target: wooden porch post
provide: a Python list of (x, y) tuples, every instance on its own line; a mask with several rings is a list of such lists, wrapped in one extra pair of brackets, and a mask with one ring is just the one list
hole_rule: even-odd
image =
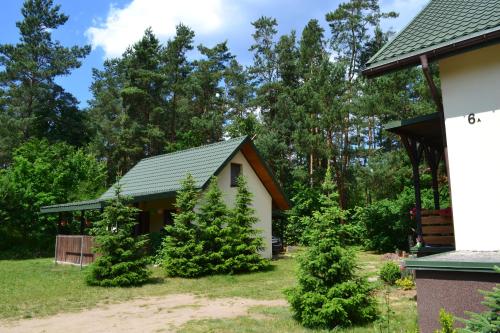
[(439, 165), (442, 155), (442, 154), (438, 149), (428, 146), (426, 146), (424, 150), (425, 152), (425, 156), (429, 165), (431, 171), (432, 181), (433, 194), (434, 198), (434, 208), (439, 211), (440, 208), (439, 188), (438, 181), (438, 173)]
[(421, 202), (421, 191), (420, 187), (419, 166), (420, 158), (422, 154), (423, 150), (423, 146), (418, 144), (418, 142), (414, 139), (401, 135), (401, 139), (409, 155), (411, 163), (412, 163), (413, 179), (415, 195), (415, 209), (416, 207), (415, 217), (417, 230), (416, 231), (418, 236), (421, 237), (422, 236), (421, 215), (421, 211), (422, 207)]

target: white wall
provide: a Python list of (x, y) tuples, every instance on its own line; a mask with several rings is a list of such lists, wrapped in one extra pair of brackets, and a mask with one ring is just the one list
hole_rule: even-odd
[(218, 180), (219, 186), (223, 193), (226, 204), (230, 207), (234, 206), (237, 189), (238, 188), (230, 186), (230, 163), (237, 163), (242, 165), (242, 174), (246, 177), (249, 189), (253, 196), (253, 206), (255, 210), (255, 214), (259, 221), (255, 227), (262, 231), (262, 235), (264, 239), (265, 248), (261, 253), (264, 258), (272, 258), (272, 198), (242, 153), (238, 152), (235, 156), (223, 169), (218, 175)]
[[(476, 250), (483, 251), (500, 250), (500, 46), (498, 44), (444, 59), (439, 62), (445, 118), (447, 141), (456, 247), (457, 250)], [(468, 117), (473, 112), (476, 123), (470, 125)]]

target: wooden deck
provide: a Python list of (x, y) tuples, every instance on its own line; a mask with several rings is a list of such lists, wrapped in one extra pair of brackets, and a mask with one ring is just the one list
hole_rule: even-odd
[(96, 254), (92, 252), (92, 248), (94, 245), (93, 237), (84, 235), (56, 235), (55, 258), (55, 262), (58, 263), (70, 264), (84, 266), (90, 264), (95, 260)]

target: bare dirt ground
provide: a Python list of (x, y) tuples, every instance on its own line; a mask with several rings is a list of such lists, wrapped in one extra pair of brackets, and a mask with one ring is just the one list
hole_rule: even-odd
[(62, 313), (49, 317), (36, 319), (25, 319), (17, 321), (0, 321), (0, 332), (8, 333), (15, 332), (62, 332), (66, 333), (73, 332), (175, 332), (180, 326), (192, 320), (230, 318), (248, 315), (248, 308), (255, 306), (286, 306), (286, 300), (258, 300), (239, 298), (222, 298), (210, 299), (187, 294), (177, 294), (163, 297), (152, 297), (137, 299), (126, 302), (99, 306), (95, 308), (75, 313)]

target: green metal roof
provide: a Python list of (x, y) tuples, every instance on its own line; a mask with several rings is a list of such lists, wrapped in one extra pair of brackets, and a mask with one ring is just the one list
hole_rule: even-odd
[[(119, 180), (122, 194), (131, 197), (134, 201), (149, 200), (174, 196), (181, 187), (181, 182), (189, 172), (194, 177), (196, 187), (201, 190), (207, 185), (211, 177), (218, 174), (223, 168), (234, 156), (240, 150), (245, 147), (250, 148), (256, 155), (260, 164), (264, 167), (265, 171), (259, 170), (267, 175), (267, 186), (265, 180), (261, 179), (273, 198), (279, 204), (285, 209), (290, 205), (275, 179), (248, 136), (245, 136), (216, 143), (158, 156), (142, 159)], [(99, 199), (41, 207), (41, 213), (96, 209), (102, 208), (106, 201), (115, 197), (115, 186), (111, 186)], [(272, 187), (268, 188), (270, 182)]]
[(495, 273), (494, 266), (500, 267), (500, 251), (453, 251), (436, 254), (419, 258), (405, 260), (405, 265), (407, 269), (424, 270), (451, 271), (460, 271), (483, 272)]
[(428, 4), (406, 27), (374, 55), (367, 63), (367, 68), (363, 71), (367, 75), (380, 74), (385, 66), (387, 70), (405, 66), (414, 65), (420, 55), (429, 53), (429, 57), (436, 56), (437, 51), (444, 52), (444, 48), (452, 49), (459, 47), (472, 47), (470, 40), (476, 38), (475, 46), (488, 40), (494, 39), (497, 43), (500, 39), (500, 1), (496, 0), (431, 0)]
[(90, 200), (61, 204), (42, 207), (40, 211), (42, 213), (50, 213), (72, 211), (98, 209), (102, 208), (103, 202), (99, 198), (94, 200)]
[[(180, 189), (181, 182), (189, 172), (195, 179), (197, 188), (203, 188), (212, 176), (217, 174), (222, 168), (234, 155), (238, 150), (241, 145), (249, 139), (248, 137), (241, 137), (225, 141), (176, 152), (143, 159), (125, 174), (119, 181), (122, 190), (122, 194), (136, 198), (141, 197), (147, 197), (156, 195), (173, 193)], [(102, 200), (112, 199), (115, 195), (114, 185), (104, 193), (100, 198)]]

